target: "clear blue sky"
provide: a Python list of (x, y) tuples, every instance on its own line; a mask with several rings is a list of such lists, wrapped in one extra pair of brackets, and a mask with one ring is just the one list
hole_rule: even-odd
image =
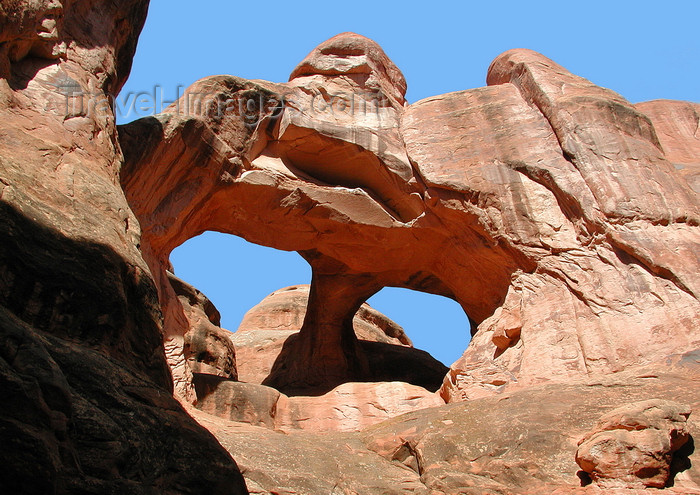
[[(194, 3), (177, 0), (152, 0), (148, 20), (142, 35), (130, 79), (120, 97), (161, 86), (166, 99), (174, 97), (178, 85), (186, 86), (203, 77), (216, 74), (230, 74), (246, 78), (284, 82), (297, 63), (319, 43), (340, 32), (354, 31), (377, 41), (407, 77), (409, 102), (437, 94), (483, 86), (489, 63), (501, 52), (518, 46), (539, 51), (573, 72), (620, 93), (632, 102), (663, 98), (700, 101), (700, 39), (697, 26), (700, 4), (697, 0), (654, 2), (639, 1), (537, 2), (510, 1), (486, 2), (401, 2), (357, 1), (342, 5), (268, 1), (261, 5), (225, 0), (206, 0)], [(222, 312), (224, 327), (235, 331), (244, 312), (270, 292), (287, 285), (310, 282), (310, 269), (296, 253), (286, 253), (252, 245), (231, 236), (209, 233), (180, 246), (171, 256), (177, 274), (207, 294)], [(458, 304), (444, 298), (397, 289), (385, 289), (369, 302), (402, 325), (415, 344), (449, 365), (467, 348), (469, 323)], [(133, 113), (118, 119), (123, 122), (134, 119)]]

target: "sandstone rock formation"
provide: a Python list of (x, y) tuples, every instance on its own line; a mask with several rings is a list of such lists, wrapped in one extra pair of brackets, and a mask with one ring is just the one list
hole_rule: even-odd
[[(119, 131), (127, 158), (121, 182), (143, 228), (143, 247), (154, 271), (167, 264), (169, 250), (205, 229), (229, 232), (275, 248), (300, 251), (314, 269), (308, 307), (298, 338), (286, 350), (293, 358), (274, 368), (265, 383), (281, 390), (325, 388), (371, 376), (371, 361), (352, 331), (352, 317), (365, 299), (385, 285), (406, 287), (455, 298), (478, 325), (469, 348), (446, 375), (441, 394), (449, 402), (523, 393), (523, 402), (534, 400), (526, 391), (542, 383), (576, 383), (655, 362), (661, 357), (697, 350), (699, 241), (697, 196), (681, 167), (693, 163), (692, 112), (682, 130), (666, 124), (662, 139), (654, 124), (664, 118), (648, 116), (615, 93), (576, 76), (537, 53), (518, 49), (499, 56), (488, 70), (487, 87), (439, 96), (406, 105), (403, 79), (377, 46), (358, 35), (342, 34), (319, 46), (293, 72), (288, 83), (249, 82), (225, 75), (204, 79), (161, 115), (126, 126)], [(420, 479), (434, 490), (458, 490), (481, 483), (474, 493), (513, 493), (513, 483), (539, 493), (537, 483), (572, 486), (572, 478), (536, 476), (530, 483), (519, 477), (487, 483), (468, 474), (470, 466), (448, 455), (463, 438), (441, 441), (434, 453), (445, 462), (429, 462), (433, 473), (419, 468)], [(552, 473), (572, 473), (574, 445), (551, 448), (566, 464), (553, 464)], [(397, 446), (397, 459), (422, 466), (415, 448)], [(511, 459), (523, 458), (522, 447), (517, 447)], [(172, 301), (161, 292), (161, 303), (167, 307)], [(446, 438), (443, 426), (436, 429), (437, 438)], [(193, 104), (192, 95), (209, 95)]]
[[(435, 393), (448, 369), (425, 352), (414, 349), (400, 326), (365, 303), (360, 307), (353, 321), (354, 330), (370, 362), (371, 383), (346, 382), (329, 391), (308, 389), (285, 391), (304, 395), (291, 396), (264, 385), (274, 366), (282, 366), (285, 359), (294, 359), (283, 350), (297, 338), (305, 316), (310, 289), (308, 285), (298, 285), (275, 291), (246, 313), (237, 331), (226, 336), (235, 345), (240, 371), (240, 382), (231, 381), (220, 373), (202, 374), (199, 362), (193, 370), (198, 409), (225, 419), (279, 430), (354, 431), (404, 413), (444, 404), (443, 400)], [(177, 292), (182, 292), (176, 285), (187, 285), (170, 277)], [(182, 301), (187, 314), (191, 313), (189, 301)], [(185, 335), (186, 343), (193, 329)]]
[[(624, 404), (652, 397), (668, 401), (681, 396), (694, 408), (698, 400), (698, 355), (685, 355), (665, 363), (666, 372), (658, 372), (659, 364), (634, 369), (587, 381), (569, 384), (544, 384), (502, 395), (447, 405), (442, 408), (419, 411), (384, 422), (363, 432), (367, 445), (387, 459), (408, 459), (409, 463), (417, 462), (421, 480), (431, 489), (444, 493), (499, 494), (580, 493), (591, 494), (639, 494), (638, 489), (624, 488), (618, 491), (608, 487), (600, 489), (579, 479), (575, 455), (577, 442), (594, 428), (602, 414)], [(699, 457), (694, 452), (691, 462), (680, 468), (670, 493), (691, 494), (700, 493), (698, 471), (689, 472), (687, 467)], [(697, 426), (688, 424), (691, 435), (697, 436)]]
[[(302, 327), (306, 311), (311, 286), (304, 284), (279, 289), (270, 294), (245, 314), (236, 332), (231, 338), (235, 339), (246, 332), (268, 330), (287, 332), (298, 332)], [(404, 332), (402, 327), (366, 303), (362, 303), (353, 319), (353, 328), (358, 339), (412, 347), (412, 343), (410, 339)]]
[(184, 336), (184, 354), (188, 365), (193, 373), (202, 373), (211, 374), (229, 379), (237, 380), (239, 375), (236, 366), (236, 353), (235, 348), (230, 338), (231, 332), (221, 328), (221, 317), (219, 311), (207, 297), (195, 288), (176, 277), (172, 273), (168, 273), (170, 284), (177, 295), (187, 318), (189, 329)]
[(16, 2), (5, 0), (0, 5), (0, 77), (7, 79), (12, 75), (12, 64), (18, 63), (29, 56), (45, 60), (53, 60), (65, 57), (66, 51), (65, 33), (63, 29), (63, 6), (61, 2), (56, 0), (47, 0), (31, 2)]
[(650, 118), (654, 126), (660, 143), (667, 158), (673, 165), (685, 178), (696, 193), (700, 193), (700, 127), (700, 104), (688, 102), (667, 100), (657, 100), (636, 104), (635, 108)]
[[(294, 349), (293, 345), (303, 325), (310, 291), (309, 285), (299, 285), (275, 291), (246, 313), (237, 331), (229, 336), (237, 350), (240, 381), (259, 384), (267, 383), (274, 367), (282, 368), (289, 365), (287, 361), (293, 361), (297, 357), (288, 349)], [(361, 349), (368, 359), (371, 381), (403, 381), (434, 391), (439, 388), (447, 368), (424, 351), (413, 348), (410, 340), (399, 325), (365, 303), (361, 305), (353, 319), (353, 328)], [(308, 386), (300, 389), (281, 389), (287, 393), (326, 393), (329, 389), (314, 390)]]
[[(697, 191), (698, 110), (695, 104), (661, 101), (632, 105), (621, 96), (574, 75), (543, 56), (524, 49), (499, 55), (487, 72), (488, 86), (430, 98), (409, 105), (405, 100), (406, 83), (399, 70), (373, 41), (347, 32), (320, 45), (280, 84), (219, 75), (198, 81), (165, 113), (117, 128), (109, 100), (125, 83), (148, 1), (0, 1), (0, 381), (4, 393), (0, 416), (0, 486), (14, 493), (456, 493), (474, 494), (601, 493), (594, 484), (582, 488), (575, 459), (577, 444), (609, 410), (646, 399), (679, 400), (697, 411), (700, 238)], [(168, 278), (169, 254), (177, 245), (206, 230), (226, 232), (278, 249), (299, 251), (314, 269), (307, 308), (300, 330), (265, 382), (282, 390), (333, 390), (327, 404), (343, 411), (342, 387), (370, 390), (356, 426), (384, 406), (376, 392), (382, 385), (346, 383), (379, 379), (376, 364), (387, 349), (410, 349), (390, 344), (376, 352), (358, 340), (352, 320), (366, 299), (385, 286), (404, 287), (454, 298), (476, 324), (471, 344), (445, 377), (440, 396), (453, 404), (413, 411), (353, 433), (274, 432), (277, 423), (242, 424), (195, 409), (194, 367), (200, 377), (235, 385), (231, 350), (215, 338), (216, 319), (195, 291), (176, 291)], [(684, 446), (687, 462), (670, 466), (668, 493), (700, 494), (699, 455)], [(318, 428), (327, 422), (330, 409), (307, 408), (305, 398), (290, 397)], [(265, 405), (280, 402), (274, 393), (254, 397)], [(691, 437), (699, 435), (691, 419), (686, 426)]]
[[(240, 358), (240, 380), (252, 383), (262, 383), (268, 377), (288, 338), (300, 331), (305, 317), (309, 292), (309, 285), (299, 285), (284, 288), (273, 292), (245, 314), (236, 332), (230, 335), (232, 341), (238, 350)], [(353, 329), (358, 338), (362, 340), (391, 344), (411, 346), (411, 342), (401, 327), (366, 304), (363, 304), (353, 318)]]
[(437, 395), (421, 387), (402, 382), (345, 383), (322, 395), (314, 396), (287, 396), (272, 388), (262, 385), (225, 380), (214, 376), (195, 373), (194, 379), (198, 398), (197, 409), (233, 422), (245, 423), (282, 431), (307, 430), (315, 433), (326, 432), (358, 431), (366, 427), (409, 412), (444, 405), (444, 401)]
[[(517, 50), (500, 55), (488, 70), (487, 87), (430, 98), (407, 106), (399, 97), (405, 85), (377, 46), (357, 35), (342, 34), (326, 42), (295, 70), (289, 83), (250, 82), (220, 75), (197, 82), (181, 100), (158, 116), (130, 124), (119, 131), (127, 159), (121, 182), (143, 229), (142, 247), (154, 273), (163, 268), (171, 249), (205, 229), (229, 232), (275, 248), (299, 251), (312, 264), (313, 276), (308, 311), (298, 339), (289, 350), (296, 360), (275, 370), (267, 383), (278, 388), (327, 387), (370, 376), (368, 360), (352, 332), (352, 317), (365, 299), (385, 285), (406, 287), (455, 298), (479, 327), (469, 347), (445, 379), (442, 396), (451, 401), (474, 398), (547, 381), (562, 381), (621, 370), (656, 356), (696, 349), (700, 338), (694, 330), (700, 310), (696, 275), (700, 266), (697, 196), (666, 156), (651, 120), (614, 92), (598, 87), (531, 51)], [(172, 299), (161, 287), (161, 303), (169, 309)]]
[(113, 114), (108, 106), (108, 94), (116, 94), (126, 79), (147, 8), (146, 1), (99, 2), (79, 0), (63, 5), (57, 0), (24, 1), (1, 0), (0, 5), (0, 389), (3, 395), (0, 410), (0, 490), (5, 493), (30, 494), (121, 493), (245, 493), (245, 484), (232, 458), (206, 430), (193, 421), (172, 396), (172, 380), (164, 357), (157, 287), (138, 248), (139, 227), (119, 184), (119, 170), (123, 161)]
[(576, 456), (576, 463), (598, 484), (603, 487), (645, 487), (664, 488), (669, 480), (673, 454), (683, 447), (689, 440), (689, 434), (686, 423), (691, 411), (689, 407), (672, 402), (653, 399), (625, 405), (604, 415), (592, 431), (579, 441)]
[[(636, 488), (599, 488), (594, 483), (583, 487), (575, 457), (578, 441), (594, 428), (602, 415), (619, 407), (652, 397), (667, 401), (681, 397), (694, 410), (700, 403), (700, 358), (697, 353), (674, 357), (668, 361), (575, 383), (550, 383), (505, 393), (497, 397), (487, 397), (416, 411), (388, 420), (357, 433), (315, 433), (310, 430), (279, 432), (266, 428), (231, 422), (193, 409), (193, 416), (215, 434), (221, 443), (236, 457), (251, 493), (359, 493), (501, 495), (643, 495), (650, 491)], [(675, 468), (673, 485), (657, 493), (672, 495), (700, 495), (700, 453), (696, 450)], [(695, 439), (700, 432), (691, 416), (686, 428)]]

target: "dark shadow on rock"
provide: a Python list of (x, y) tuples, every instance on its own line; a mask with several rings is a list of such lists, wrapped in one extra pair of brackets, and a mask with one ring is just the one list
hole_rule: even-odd
[[(114, 66), (116, 78), (111, 74), (106, 78), (104, 92), (116, 96), (125, 82), (131, 70), (138, 39), (145, 22), (149, 4), (148, 0), (125, 0), (118, 2), (98, 2), (78, 0), (69, 2), (63, 1), (63, 21), (59, 26), (59, 39), (56, 43), (62, 42), (84, 53), (96, 49), (110, 50), (114, 56)], [(2, 62), (9, 64), (10, 77), (8, 82), (13, 90), (24, 90), (39, 70), (59, 62), (57, 54), (47, 58), (45, 54), (39, 53), (31, 49), (28, 54), (19, 60)], [(26, 31), (4, 41), (9, 44), (14, 41), (27, 42), (27, 36), (36, 35)], [(48, 13), (47, 9), (42, 10), (40, 5), (35, 15), (44, 15)], [(99, 28), (95, 23), (95, 19), (100, 19)], [(15, 8), (26, 9), (26, 4)], [(51, 15), (56, 15), (54, 10)]]
[(592, 482), (590, 475), (586, 472), (582, 470), (579, 470), (576, 474), (580, 481), (580, 486), (583, 487), (590, 485)]
[(0, 201), (0, 388), (3, 398), (0, 408), (0, 486), (3, 493), (42, 494), (107, 493), (214, 493), (219, 494), (246, 493), (245, 483), (234, 461), (209, 432), (195, 422), (172, 396), (171, 381), (161, 343), (157, 297), (152, 280), (110, 247), (69, 238), (39, 220), (41, 212), (37, 211), (34, 219)]
[(449, 368), (434, 358), (427, 352), (419, 349), (377, 342), (365, 341), (361, 340), (360, 345), (365, 352), (369, 360), (372, 377), (372, 381), (399, 381), (423, 387), (434, 393), (439, 389)]
[[(359, 340), (360, 348), (369, 363), (370, 372), (368, 376), (349, 376), (344, 379), (320, 384), (309, 383), (305, 384), (296, 383), (290, 386), (282, 386), (277, 389), (288, 396), (319, 396), (329, 392), (334, 388), (344, 383), (351, 382), (378, 382), (399, 381), (423, 387), (432, 392), (438, 391), (449, 368), (425, 351), (410, 347), (363, 340)], [(299, 357), (295, 350), (295, 343), (299, 334), (293, 334), (286, 340), (280, 353), (272, 368), (275, 372), (275, 377), (278, 381), (286, 370), (290, 369), (289, 362)], [(263, 385), (270, 386), (272, 373), (263, 381)]]
[(211, 394), (215, 393), (217, 389), (222, 382), (235, 381), (230, 378), (220, 376), (206, 373), (199, 373), (193, 372), (193, 383), (198, 400), (202, 400)]
[(0, 477), (3, 493), (41, 494), (112, 493), (186, 493), (247, 494), (243, 479), (235, 463), (212, 435), (190, 418), (171, 394), (102, 353), (33, 329), (0, 306), (0, 387), (3, 391), (3, 405), (0, 409), (0, 460), (3, 466)]
[(32, 57), (28, 57), (18, 62), (12, 64), (12, 74), (8, 81), (9, 86), (15, 91), (19, 90), (23, 90), (27, 88), (29, 83), (34, 79), (39, 71), (51, 65), (57, 65), (59, 61)]
[[(135, 171), (140, 165), (142, 157), (147, 155), (157, 143), (163, 140), (164, 134), (163, 122), (155, 117), (151, 116), (141, 118), (130, 123), (117, 126), (118, 135), (118, 139), (124, 155), (124, 163), (120, 172), (120, 176), (123, 182), (125, 177), (129, 177), (135, 174)], [(160, 117), (165, 121), (169, 120), (169, 116), (165, 115)], [(125, 194), (129, 199), (129, 191), (125, 189)]]
[(165, 361), (160, 334), (160, 313), (156, 289), (149, 276), (127, 262), (109, 246), (77, 241), (67, 237), (46, 224), (31, 220), (22, 213), (6, 203), (0, 203), (0, 304), (31, 326), (70, 342), (95, 349), (123, 362), (134, 371), (147, 374), (155, 383), (168, 390), (172, 387), (169, 370)]
[(668, 482), (666, 483), (666, 487), (673, 487), (675, 482), (675, 476), (680, 473), (692, 468), (690, 457), (695, 451), (694, 439), (690, 435), (687, 442), (677, 451), (673, 454), (670, 466), (670, 472)]

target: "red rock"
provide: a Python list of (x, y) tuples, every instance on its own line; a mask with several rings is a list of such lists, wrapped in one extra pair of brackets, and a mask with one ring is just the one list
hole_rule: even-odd
[[(520, 49), (498, 56), (487, 73), (488, 87), (443, 95), (405, 106), (403, 77), (373, 41), (351, 34), (340, 35), (315, 49), (283, 85), (219, 75), (196, 82), (182, 99), (160, 115), (117, 128), (106, 95), (118, 93), (127, 75), (148, 2), (134, 0), (118, 3), (71, 2), (61, 23), (57, 2), (0, 2), (0, 289), (3, 467), (2, 487), (15, 493), (138, 492), (246, 493), (246, 486), (227, 450), (240, 459), (256, 492), (459, 493), (600, 493), (600, 487), (580, 487), (574, 460), (577, 442), (609, 408), (655, 397), (698, 405), (696, 360), (700, 255), (700, 218), (695, 183), (696, 107), (682, 103), (630, 105), (623, 97), (574, 75), (538, 53)], [(454, 298), (478, 326), (467, 350), (446, 376), (440, 395), (454, 404), (411, 411), (355, 433), (280, 433), (230, 421), (233, 404), (243, 404), (258, 423), (270, 424), (272, 398), (257, 394), (259, 404), (244, 397), (262, 386), (245, 386), (218, 376), (228, 420), (192, 411), (222, 443), (191, 421), (171, 394), (186, 403), (196, 399), (186, 343), (195, 344), (206, 356), (192, 366), (232, 376), (231, 351), (208, 324), (215, 324), (199, 297), (180, 299), (167, 278), (168, 256), (176, 246), (207, 229), (230, 233), (260, 244), (301, 253), (314, 270), (306, 312), (297, 337), (288, 339), (265, 380), (282, 391), (332, 392), (322, 402), (290, 396), (283, 408), (297, 425), (314, 413), (317, 428), (344, 425), (335, 414), (354, 402), (363, 414), (349, 422), (359, 428), (367, 420), (413, 407), (414, 389), (404, 384), (387, 400), (382, 384), (350, 384), (403, 372), (402, 381), (436, 372), (410, 347), (358, 340), (352, 319), (368, 298), (385, 286), (404, 287)], [(688, 464), (673, 478), (672, 493), (698, 492), (697, 454), (689, 453)], [(648, 427), (633, 447), (667, 456), (665, 445), (651, 445), (658, 436)], [(82, 96), (65, 97), (77, 90), (90, 92), (101, 108), (87, 111)], [(216, 391), (202, 398), (202, 405), (220, 412)], [(197, 340), (185, 336), (202, 322), (206, 328)]]
[[(546, 381), (565, 381), (590, 374), (608, 373), (646, 362), (653, 356), (687, 351), (699, 346), (698, 335), (687, 332), (700, 313), (696, 272), (700, 270), (697, 200), (663, 152), (651, 120), (618, 95), (574, 75), (537, 53), (516, 49), (497, 58), (488, 72), (489, 87), (430, 98), (406, 107), (392, 105), (385, 85), (380, 88), (387, 98), (377, 114), (309, 111), (316, 89), (366, 95), (360, 82), (334, 73), (294, 77), (289, 84), (255, 83), (219, 76), (195, 83), (191, 92), (208, 91), (233, 100), (251, 92), (289, 103), (282, 112), (261, 108), (257, 128), (246, 127), (239, 113), (213, 119), (214, 106), (196, 118), (177, 115), (174, 107), (154, 121), (131, 124), (121, 131), (128, 160), (122, 182), (144, 229), (143, 245), (154, 252), (153, 270), (157, 272), (173, 246), (206, 229), (235, 233), (262, 244), (303, 253), (314, 272), (308, 313), (297, 340), (285, 351), (295, 359), (280, 363), (266, 383), (285, 390), (317, 386), (328, 390), (345, 381), (364, 381), (370, 376), (369, 364), (349, 325), (360, 304), (383, 286), (402, 286), (453, 297), (479, 326), (469, 348), (446, 378), (442, 394), (447, 400), (462, 400)], [(325, 65), (334, 59), (320, 51), (309, 59)], [(184, 200), (178, 188), (185, 180), (195, 185)], [(367, 65), (379, 79), (384, 69)], [(338, 72), (348, 64), (339, 58)]]
[(195, 373), (194, 380), (198, 398), (197, 409), (230, 421), (240, 422), (273, 429), (278, 427), (279, 404), (282, 396), (277, 390), (257, 384), (239, 382), (208, 374)]
[(406, 82), (402, 73), (375, 42), (356, 33), (346, 32), (337, 35), (316, 47), (291, 73), (290, 80), (319, 75), (330, 77), (347, 76), (364, 89), (383, 92), (400, 104), (405, 104)]
[[(252, 383), (262, 383), (268, 376), (287, 339), (301, 329), (306, 311), (309, 292), (309, 285), (299, 285), (281, 289), (272, 293), (245, 314), (237, 331), (229, 337), (238, 349), (240, 360), (240, 380)], [(366, 304), (363, 304), (353, 320), (353, 324), (357, 337), (362, 340), (412, 346), (409, 338), (405, 335), (401, 327)]]
[(366, 448), (357, 436), (346, 433), (330, 433), (316, 434), (305, 431), (276, 432), (266, 428), (227, 421), (194, 409), (192, 413), (199, 423), (212, 432), (223, 446), (236, 456), (241, 469), (245, 473), (247, 486), (251, 494), (338, 493), (428, 495), (428, 491), (416, 473), (385, 459)]
[(444, 405), (444, 401), (437, 395), (421, 387), (402, 382), (354, 383), (350, 382), (341, 385), (324, 395), (317, 397), (296, 396), (287, 398), (278, 408), (278, 427), (282, 429), (302, 429), (316, 432), (333, 431), (358, 431), (366, 427), (409, 412)]
[[(682, 415), (689, 411), (682, 407), (664, 419), (674, 409), (662, 409), (651, 417), (640, 414), (645, 409), (634, 404), (643, 404), (651, 397), (659, 398), (658, 403), (667, 404), (675, 398), (683, 397), (693, 409), (699, 401), (697, 354), (677, 358), (670, 362), (626, 371), (588, 381), (565, 384), (557, 383), (541, 384), (495, 397), (486, 397), (410, 413), (365, 429), (361, 432), (369, 448), (387, 459), (406, 460), (408, 465), (417, 463), (416, 469), (428, 489), (446, 493), (465, 493), (484, 495), (496, 493), (513, 494), (566, 493), (595, 494), (646, 494), (645, 489), (589, 485), (590, 480), (582, 479), (575, 457), (579, 440), (598, 430), (597, 425), (602, 416), (619, 425), (627, 422), (616, 411), (634, 412), (628, 418), (639, 418), (652, 429), (644, 430), (670, 439), (672, 431), (686, 431), (695, 437), (698, 428), (691, 421), (686, 424)], [(688, 448), (677, 460), (672, 488), (667, 488), (663, 493), (692, 494), (700, 492), (698, 471), (691, 466), (700, 455)], [(652, 424), (661, 430), (653, 430)]]
[[(641, 495), (649, 491), (636, 488), (601, 488), (594, 484), (585, 486), (577, 474), (580, 469), (574, 460), (578, 441), (594, 428), (601, 416), (623, 406), (653, 397), (666, 401), (682, 396), (693, 409), (700, 405), (698, 359), (696, 354), (676, 357), (663, 364), (663, 373), (658, 365), (634, 369), (584, 382), (542, 384), (503, 395), (417, 410), (365, 428), (359, 432), (333, 432), (315, 433), (311, 430), (287, 430), (283, 432), (229, 421), (195, 410), (192, 415), (210, 430), (236, 458), (244, 473), (249, 489), (255, 493), (270, 493), (282, 488), (290, 492), (327, 492), (336, 486), (359, 493), (432, 493), (486, 495), (539, 495), (545, 493), (591, 495)], [(674, 471), (673, 485), (662, 492), (677, 495), (699, 494), (700, 474), (696, 467), (700, 453), (687, 450)], [(695, 439), (700, 432), (690, 420), (686, 426)]]
[(235, 380), (239, 377), (236, 366), (236, 353), (231, 338), (231, 332), (220, 327), (220, 314), (211, 301), (198, 290), (169, 273), (169, 281), (179, 299), (188, 321), (189, 329), (184, 336), (184, 353), (188, 365), (193, 373), (205, 373)]
[[(309, 292), (308, 284), (284, 288), (274, 292), (246, 313), (237, 332), (229, 335), (237, 350), (240, 381), (268, 384), (274, 366), (281, 367), (286, 365), (286, 361), (296, 358), (289, 349), (299, 337), (306, 311)], [(365, 303), (359, 309), (353, 319), (353, 328), (363, 354), (368, 362), (367, 381), (404, 381), (435, 391), (448, 369), (425, 352), (413, 349), (411, 342), (399, 325)], [(288, 393), (308, 395), (329, 392), (329, 388), (297, 387), (280, 389)]]
[(604, 415), (592, 431), (579, 441), (579, 447), (576, 453), (576, 461), (584, 472), (588, 473), (594, 482), (603, 487), (645, 487), (664, 488), (669, 480), (672, 455), (687, 443), (690, 438), (686, 423), (691, 411), (689, 407), (668, 401), (653, 399), (622, 406)]
[[(245, 314), (237, 330), (237, 334), (245, 332), (266, 330), (275, 331), (297, 332), (302, 328), (308, 300), (310, 286), (303, 284), (277, 290), (269, 295)], [(353, 318), (353, 323), (356, 335), (359, 339), (390, 344), (412, 346), (412, 342), (404, 333), (403, 328), (365, 302)], [(231, 337), (236, 339), (238, 335)]]
[(700, 193), (700, 104), (690, 102), (667, 100), (656, 100), (635, 104), (635, 108), (650, 118), (666, 157), (689, 183), (696, 193)]
[[(230, 335), (237, 348), (241, 381), (249, 383), (239, 383), (203, 374), (195, 370), (195, 384), (198, 400), (196, 408), (228, 420), (264, 426), (274, 429), (302, 429), (314, 431), (356, 431), (364, 427), (410, 411), (445, 403), (435, 392), (447, 369), (424, 353), (410, 348), (411, 344), (400, 326), (365, 303), (354, 317), (354, 328), (370, 364), (370, 375), (375, 383), (345, 383), (329, 391), (293, 390), (296, 396), (286, 396), (273, 388), (258, 384), (265, 383), (274, 365), (279, 366), (281, 352), (288, 342), (298, 338), (301, 329), (309, 295), (309, 285), (289, 287), (275, 291), (246, 313), (237, 332)], [(432, 391), (406, 382), (430, 383), (432, 379)], [(187, 314), (191, 312), (188, 301), (183, 301)], [(393, 378), (407, 381), (382, 382)], [(173, 283), (183, 284), (174, 278)]]
[(41, 0), (34, 2), (18, 2), (4, 1), (0, 7), (0, 77), (7, 78), (11, 76), (11, 65), (21, 61), (30, 55), (44, 59), (57, 59), (66, 55), (66, 44), (63, 40), (63, 17), (64, 11), (63, 4), (56, 0)]
[(283, 431), (306, 430), (313, 432), (335, 432), (356, 431), (408, 412), (444, 405), (444, 401), (437, 395), (421, 387), (401, 382), (345, 383), (325, 394), (317, 396), (297, 396), (289, 397), (272, 388), (257, 384), (237, 382), (206, 374), (195, 373), (195, 384), (198, 398), (197, 409), (230, 421), (250, 424)]
[(173, 384), (163, 351), (161, 310), (155, 282), (139, 248), (140, 227), (118, 182), (123, 158), (108, 95), (116, 94), (127, 78), (139, 33), (145, 20), (148, 2), (139, 0), (112, 2), (6, 1), (0, 1), (0, 386), (3, 398), (0, 408), (0, 492), (21, 494), (120, 493), (246, 493), (245, 482), (230, 455), (173, 398)]

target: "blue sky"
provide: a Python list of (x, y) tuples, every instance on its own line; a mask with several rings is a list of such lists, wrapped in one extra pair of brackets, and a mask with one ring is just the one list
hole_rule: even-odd
[[(697, 0), (654, 2), (637, 1), (541, 2), (401, 2), (357, 1), (342, 5), (266, 1), (261, 6), (228, 0), (204, 0), (194, 3), (181, 0), (152, 0), (148, 19), (139, 44), (131, 76), (120, 97), (128, 107), (136, 93), (160, 87), (165, 99), (173, 99), (179, 86), (185, 87), (200, 78), (216, 74), (230, 74), (245, 78), (286, 81), (291, 70), (319, 43), (340, 32), (354, 31), (377, 41), (407, 77), (409, 103), (437, 94), (483, 86), (489, 63), (504, 50), (519, 47), (537, 50), (573, 72), (620, 93), (632, 102), (663, 98), (700, 101), (700, 38), (697, 33), (700, 5)], [(172, 260), (178, 275), (206, 293), (222, 312), (224, 327), (235, 331), (244, 312), (269, 293), (284, 286), (310, 282), (310, 269), (296, 253), (287, 253), (252, 245), (231, 236), (209, 233), (185, 243), (173, 253)], [(415, 344), (449, 365), (467, 348), (469, 323), (458, 304), (444, 298), (398, 289), (385, 289), (369, 302), (402, 325)], [(119, 116), (119, 122), (131, 121), (137, 114)]]

